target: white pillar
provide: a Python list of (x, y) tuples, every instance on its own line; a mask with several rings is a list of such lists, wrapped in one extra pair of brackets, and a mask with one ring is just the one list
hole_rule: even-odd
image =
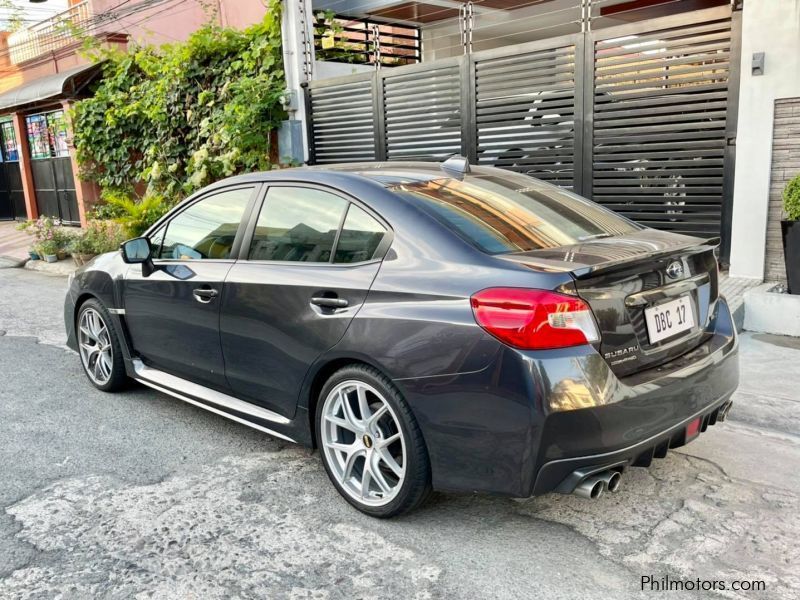
[[(734, 193), (731, 240), (730, 275), (762, 280), (764, 272), (769, 193), (771, 179), (774, 102), (777, 98), (800, 97), (800, 1), (796, 0), (745, 1), (742, 22), (741, 70)], [(764, 75), (753, 76), (751, 72), (752, 55), (756, 52), (765, 52)]]
[(282, 18), (283, 59), (287, 85), (287, 89), (293, 91), (295, 95), (295, 101), (289, 113), (289, 118), (302, 121), (303, 137), (304, 161), (308, 160), (307, 126), (304, 91), (301, 85), (311, 79), (314, 60), (313, 33), (313, 12), (311, 0), (284, 0)]

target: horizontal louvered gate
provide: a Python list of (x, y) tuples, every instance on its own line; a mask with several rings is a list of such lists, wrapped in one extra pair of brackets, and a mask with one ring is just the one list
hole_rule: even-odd
[(311, 163), (444, 157), (457, 152), (467, 156), (473, 164), (490, 165), (522, 172), (579, 192), (639, 222), (657, 228), (712, 237), (729, 228), (727, 210), (732, 194), (739, 42), (739, 14), (726, 6), (655, 20), (481, 52), (454, 58), (310, 83), (306, 88)]
[(634, 220), (657, 228), (693, 234), (719, 235), (722, 207), (729, 72), (731, 61), (731, 22), (729, 17), (693, 25), (662, 28), (628, 39), (617, 32), (594, 42), (594, 106), (592, 198)]
[(574, 188), (574, 165), (581, 160), (579, 154), (576, 158), (575, 129), (576, 107), (575, 60), (576, 44), (566, 43), (509, 55), (505, 52), (496, 56), (475, 55), (475, 111), (478, 163), (519, 171), (570, 189)]
[(462, 145), (461, 84), (461, 74), (458, 62), (454, 60), (424, 65), (418, 65), (406, 72), (387, 71), (388, 76), (382, 77), (383, 89), (384, 131), (386, 147), (385, 151), (387, 160), (400, 160), (410, 156), (431, 155), (447, 155), (461, 152)]
[(314, 153), (310, 162), (324, 163), (376, 160), (376, 128), (373, 103), (373, 77), (369, 74), (339, 84), (320, 87), (315, 86), (307, 92), (307, 103)]

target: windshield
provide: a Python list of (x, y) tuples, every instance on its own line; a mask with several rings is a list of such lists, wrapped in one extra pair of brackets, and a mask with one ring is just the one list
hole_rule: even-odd
[(509, 172), (507, 176), (468, 175), (462, 180), (446, 177), (433, 178), (426, 181), (408, 181), (390, 186), (390, 190), (402, 196), (431, 215), (481, 251), (491, 254), (518, 252), (569, 245), (589, 240), (632, 232), (642, 227), (594, 203), (572, 193), (540, 182), (526, 176)]

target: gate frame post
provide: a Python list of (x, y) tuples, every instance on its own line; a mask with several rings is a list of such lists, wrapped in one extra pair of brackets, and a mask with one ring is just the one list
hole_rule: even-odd
[(576, 46), (576, 86), (575, 90), (576, 114), (580, 114), (579, 124), (580, 130), (576, 125), (575, 140), (575, 192), (587, 198), (592, 199), (593, 193), (593, 142), (594, 126), (595, 40), (591, 31), (587, 31), (580, 34)]
[(372, 106), (374, 123), (375, 125), (373, 129), (375, 150), (375, 160), (380, 162), (388, 160), (388, 153), (386, 135), (384, 86), (382, 70), (376, 68), (371, 80)]
[(461, 154), (468, 159), (469, 164), (477, 165), (477, 134), (476, 111), (475, 64), (472, 54), (463, 54), (459, 59), (459, 74), (461, 103), (460, 107), (461, 119)]
[(738, 128), (738, 120), (740, 84), (742, 32), (742, 8), (733, 5), (731, 16), (731, 45), (729, 63), (726, 117), (725, 146), (723, 160), (723, 177), (720, 233), (721, 241), (718, 260), (725, 267), (729, 267), (730, 263), (734, 191), (736, 152), (736, 140)]
[(99, 191), (96, 185), (86, 181), (81, 180), (79, 176), (80, 169), (77, 159), (76, 149), (74, 145), (72, 121), (70, 117), (71, 105), (71, 101), (67, 100), (63, 100), (61, 104), (65, 116), (68, 129), (68, 146), (71, 165), (80, 225), (82, 227), (86, 227), (88, 223), (87, 216), (88, 209), (87, 202), (97, 200), (99, 196)]
[(28, 219), (37, 219), (39, 214), (31, 166), (31, 157), (24, 114), (18, 111), (13, 113), (12, 118), (14, 129), (18, 144), (20, 173), (27, 215)]

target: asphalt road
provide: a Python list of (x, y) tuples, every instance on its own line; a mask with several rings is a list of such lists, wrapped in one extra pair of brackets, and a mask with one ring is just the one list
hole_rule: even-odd
[(793, 339), (746, 335), (741, 339), (743, 378), (730, 419), (648, 469), (631, 469), (623, 479), (622, 492), (593, 501), (555, 495), (523, 500), (439, 493), (422, 510), (393, 521), (377, 521), (355, 512), (333, 491), (316, 455), (145, 388), (109, 396), (93, 389), (82, 374), (77, 355), (65, 349), (60, 309), (66, 280), (16, 269), (0, 270), (0, 544), (0, 598), (285, 598), (289, 599), (384, 598), (647, 598), (654, 593), (640, 591), (640, 577), (717, 580), (764, 580), (766, 592), (691, 592), (655, 594), (665, 598), (800, 598), (800, 474), (799, 344)]

